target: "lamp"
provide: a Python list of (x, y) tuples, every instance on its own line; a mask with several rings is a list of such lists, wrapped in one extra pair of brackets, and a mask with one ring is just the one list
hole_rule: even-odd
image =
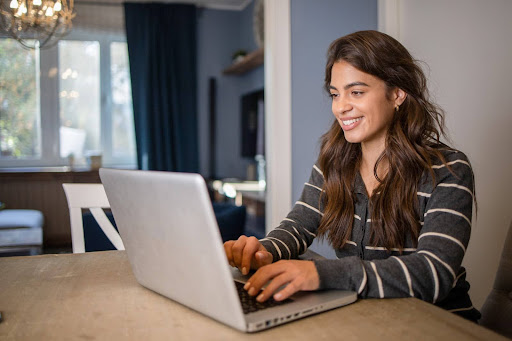
[(24, 47), (33, 49), (46, 47), (47, 48), (54, 46), (58, 40), (68, 34), (72, 26), (72, 20), (76, 15), (73, 11), (74, 0), (1, 0), (0, 11), (0, 27), (12, 37), (22, 44)]

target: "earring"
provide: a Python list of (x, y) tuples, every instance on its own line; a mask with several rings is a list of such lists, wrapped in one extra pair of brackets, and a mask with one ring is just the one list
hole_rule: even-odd
[(395, 107), (395, 111), (398, 112), (399, 110), (400, 105), (399, 107), (398, 103)]

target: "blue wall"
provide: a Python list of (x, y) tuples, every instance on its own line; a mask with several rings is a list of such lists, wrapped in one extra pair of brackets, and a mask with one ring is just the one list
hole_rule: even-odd
[(199, 122), (200, 170), (202, 175), (209, 176), (209, 129), (208, 86), (209, 78), (214, 76), (217, 80), (217, 161), (216, 174), (218, 178), (235, 177), (245, 179), (247, 166), (252, 161), (240, 157), (241, 144), (240, 139), (240, 100), (241, 94), (264, 88), (264, 67), (260, 67), (240, 76), (233, 75), (229, 76), (222, 74), (222, 70), (231, 65), (231, 56), (237, 49), (244, 49), (250, 52), (257, 48), (252, 32), (252, 13), (254, 5), (253, 2), (242, 11), (232, 11), (205, 9), (200, 10), (198, 17), (198, 111)]
[[(339, 37), (358, 30), (377, 29), (377, 0), (362, 0), (358, 1), (342, 0), (291, 0), (292, 104), (292, 202), (299, 198), (304, 182), (308, 179), (312, 166), (318, 155), (320, 137), (329, 127), (333, 119), (330, 106), (330, 101), (323, 89), (323, 85), (326, 50), (331, 42)], [(217, 113), (218, 117), (217, 176), (222, 177), (234, 177), (245, 178), (248, 161), (240, 158), (240, 95), (264, 87), (264, 72), (262, 66), (242, 76), (224, 76), (221, 71), (230, 64), (232, 53), (241, 48), (251, 51), (257, 48), (252, 35), (252, 14), (254, 3), (241, 12), (224, 11), (203, 9), (198, 18), (198, 63), (200, 158), (202, 175), (208, 176), (208, 126), (208, 77), (216, 77), (218, 82), (218, 98)], [(314, 243), (313, 249), (332, 258), (333, 252), (324, 244)]]
[[(326, 132), (333, 120), (329, 98), (323, 89), (323, 85), (327, 48), (332, 41), (344, 35), (360, 30), (377, 29), (377, 0), (322, 0), (318, 1), (302, 0), (291, 0), (291, 50), (292, 66), (291, 70), (292, 86), (292, 202), (296, 201), (299, 197), (304, 184), (308, 179), (313, 165), (317, 158), (319, 151), (319, 143), (321, 135)], [(325, 246), (314, 246), (315, 250), (327, 256), (333, 255)]]

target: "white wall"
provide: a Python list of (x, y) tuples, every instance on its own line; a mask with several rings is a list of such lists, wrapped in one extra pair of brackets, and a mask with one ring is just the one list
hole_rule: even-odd
[(264, 46), (265, 52), (265, 144), (267, 187), (265, 211), (266, 227), (266, 233), (270, 232), (287, 214), (291, 206), (291, 73), (290, 14), (290, 0), (275, 1), (271, 0), (264, 0), (265, 31)]
[(429, 77), (431, 90), (439, 103), (446, 111), (447, 124), (453, 146), (465, 152), (472, 163), (475, 175), (478, 206), (478, 217), (474, 219), (471, 240), (463, 265), (466, 266), (471, 287), (470, 293), (475, 307), (481, 307), (492, 286), (509, 224), (512, 218), (512, 203), (509, 196), (512, 191), (512, 132), (512, 93), (510, 83), (512, 79), (512, 1), (504, 0), (419, 0), (393, 1), (379, 0), (379, 17), (381, 29), (395, 36), (410, 50), (414, 57), (427, 63), (430, 68)]

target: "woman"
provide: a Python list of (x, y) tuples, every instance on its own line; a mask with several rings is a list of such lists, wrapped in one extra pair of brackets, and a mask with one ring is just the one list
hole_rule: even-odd
[[(465, 278), (465, 270), (461, 265), (470, 237), (474, 186), (472, 170), (465, 155), (441, 143), (439, 139), (444, 135), (444, 119), (442, 110), (429, 101), (426, 79), (421, 69), (402, 45), (390, 36), (374, 31), (361, 31), (338, 39), (329, 46), (324, 85), (332, 98), (332, 110), (335, 120), (329, 131), (323, 136), (319, 158), (298, 202), (280, 225), (261, 240), (242, 236), (238, 240), (225, 242), (225, 249), (230, 265), (239, 267), (245, 275), (252, 269), (258, 269), (245, 286), (249, 293), (264, 301), (271, 297), (279, 301), (300, 290), (340, 289), (357, 291), (359, 297), (418, 297), (474, 321), (480, 319), (480, 313), (473, 307), (468, 294), (469, 285)], [(338, 258), (312, 261), (293, 260), (303, 253), (317, 236), (328, 240), (335, 249)], [(268, 285), (260, 294), (260, 289), (270, 281)], [(284, 289), (277, 291), (283, 284), (288, 284)]]

